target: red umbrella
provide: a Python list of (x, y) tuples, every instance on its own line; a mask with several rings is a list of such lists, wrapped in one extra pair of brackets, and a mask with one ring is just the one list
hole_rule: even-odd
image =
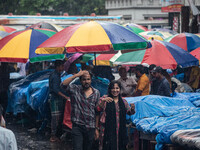
[(194, 56), (199, 60), (200, 60), (200, 47), (196, 49), (191, 52), (189, 53)]
[(153, 64), (160, 66), (165, 69), (176, 69), (176, 68), (179, 64), (182, 68), (183, 67), (195, 66), (199, 64), (199, 61), (193, 56), (181, 48), (174, 44), (166, 42), (156, 40), (152, 40), (151, 42), (152, 46), (151, 48), (147, 49), (143, 58), (142, 63), (150, 65)]
[(6, 26), (0, 25), (0, 31), (4, 31), (10, 33), (14, 31), (16, 31), (16, 29)]

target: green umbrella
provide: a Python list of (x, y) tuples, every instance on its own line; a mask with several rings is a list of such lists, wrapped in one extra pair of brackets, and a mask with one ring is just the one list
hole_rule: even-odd
[(113, 64), (119, 65), (128, 64), (141, 64), (142, 61), (146, 50), (142, 50), (138, 51), (135, 51), (127, 53), (125, 53), (123, 54), (114, 61)]

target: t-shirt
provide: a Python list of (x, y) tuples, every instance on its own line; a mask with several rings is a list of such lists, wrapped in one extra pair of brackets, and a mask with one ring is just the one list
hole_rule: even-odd
[(136, 92), (138, 90), (142, 91), (142, 92), (141, 96), (148, 95), (149, 95), (150, 87), (150, 83), (149, 79), (146, 74), (143, 74), (138, 81), (137, 87), (136, 88)]
[(122, 96), (126, 97), (131, 96), (133, 95), (131, 94), (133, 94), (135, 89), (133, 85), (136, 85), (138, 83), (132, 78), (128, 78), (125, 80), (124, 81), (122, 78), (118, 79), (118, 80), (121, 84), (122, 88), (121, 86), (121, 92)]
[(164, 76), (163, 78), (160, 82), (158, 86), (158, 88), (156, 94), (157, 95), (166, 96), (170, 96), (170, 85), (168, 81)]

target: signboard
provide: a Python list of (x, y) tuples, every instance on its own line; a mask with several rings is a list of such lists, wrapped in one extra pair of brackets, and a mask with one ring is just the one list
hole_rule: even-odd
[(181, 11), (181, 7), (184, 6), (185, 2), (185, 0), (161, 0), (162, 4), (162, 10), (161, 8), (162, 12), (180, 12)]

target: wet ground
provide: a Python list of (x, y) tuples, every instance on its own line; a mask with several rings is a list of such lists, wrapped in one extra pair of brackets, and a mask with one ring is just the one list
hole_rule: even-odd
[(7, 127), (9, 129), (13, 131), (15, 135), (17, 143), (18, 149), (19, 150), (72, 150), (71, 143), (71, 138), (69, 137), (70, 135), (67, 131), (67, 137), (64, 137), (63, 135), (62, 142), (54, 143), (53, 143), (49, 141), (50, 137), (50, 133), (48, 127), (44, 132), (40, 133), (37, 133), (38, 129), (35, 125), (35, 123), (31, 124), (31, 122), (28, 123), (26, 122), (22, 119), (21, 120), (17, 119), (14, 117), (8, 116), (10, 117), (6, 117)]

